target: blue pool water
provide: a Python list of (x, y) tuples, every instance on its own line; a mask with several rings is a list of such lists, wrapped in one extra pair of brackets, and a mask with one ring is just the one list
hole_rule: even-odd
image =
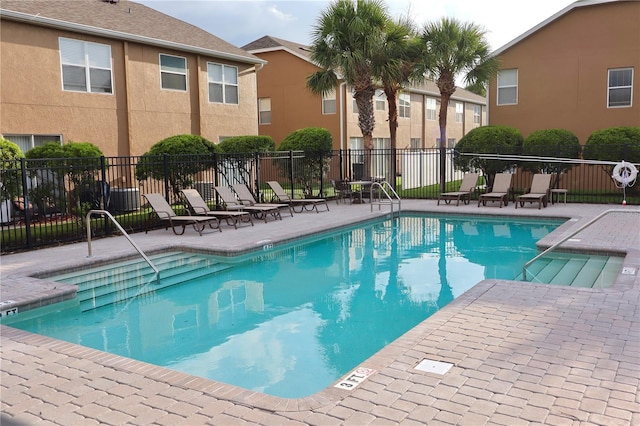
[[(514, 279), (521, 271), (522, 265), (536, 254), (535, 242), (559, 225), (559, 221), (469, 217), (440, 217), (412, 215), (397, 219), (366, 223), (360, 226), (234, 259), (193, 253), (170, 253), (153, 256), (161, 267), (160, 282), (153, 281), (147, 265), (137, 261), (127, 262), (112, 268), (99, 268), (89, 276), (73, 273), (51, 279), (67, 282), (81, 281), (79, 291), (89, 295), (87, 301), (66, 303), (9, 317), (3, 324), (196, 375), (278, 396), (296, 398), (310, 395), (325, 388), (391, 342), (485, 278)], [(191, 276), (191, 262), (208, 261), (212, 272), (174, 285), (176, 278)], [(99, 282), (115, 287), (114, 302), (103, 306), (98, 303)], [(119, 279), (132, 273), (135, 292), (126, 289)]]

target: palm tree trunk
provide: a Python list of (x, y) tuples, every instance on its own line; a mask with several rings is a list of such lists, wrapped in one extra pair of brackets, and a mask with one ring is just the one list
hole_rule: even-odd
[(384, 90), (389, 110), (388, 114), (390, 137), (391, 159), (389, 178), (391, 185), (395, 188), (397, 160), (396, 158), (397, 140), (398, 117), (397, 100), (397, 90), (386, 86)]
[(439, 117), (440, 137), (439, 147), (440, 185), (440, 191), (445, 193), (446, 181), (446, 145), (447, 141), (446, 136), (447, 114), (449, 101), (451, 95), (447, 93), (441, 93), (441, 101)]

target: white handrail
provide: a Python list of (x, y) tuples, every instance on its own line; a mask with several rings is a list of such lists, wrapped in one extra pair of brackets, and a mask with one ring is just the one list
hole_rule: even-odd
[(622, 213), (640, 213), (640, 211), (636, 210), (614, 209), (609, 209), (599, 214), (595, 217), (584, 224), (577, 229), (566, 236), (546, 249), (530, 260), (523, 265), (523, 280), (526, 281), (527, 280), (526, 275), (528, 265), (529, 266), (534, 262), (560, 245), (575, 235), (603, 217), (608, 214), (613, 212)]
[[(391, 212), (393, 216), (394, 209), (393, 206), (396, 199), (398, 203), (398, 211), (402, 210), (401, 209), (401, 200), (399, 196), (392, 186), (386, 181), (380, 182), (373, 182), (370, 189), (371, 205), (370, 210), (373, 211), (373, 204), (378, 204), (380, 210), (382, 204), (388, 204), (391, 206)], [(382, 192), (388, 200), (388, 203), (386, 201), (383, 203), (381, 197), (378, 198), (378, 202), (374, 202), (374, 190), (376, 187), (380, 189), (376, 192), (380, 195)], [(389, 193), (390, 191), (393, 195), (393, 199)], [(384, 188), (389, 188), (389, 192), (388, 191)]]
[(91, 239), (91, 232), (90, 219), (93, 214), (98, 214), (105, 215), (111, 219), (111, 220), (116, 226), (120, 231), (128, 240), (148, 264), (156, 274), (159, 274), (159, 270), (157, 268), (138, 246), (137, 246), (126, 232), (121, 226), (109, 212), (105, 210), (90, 210), (86, 216), (87, 241), (88, 243), (88, 258), (92, 258)]

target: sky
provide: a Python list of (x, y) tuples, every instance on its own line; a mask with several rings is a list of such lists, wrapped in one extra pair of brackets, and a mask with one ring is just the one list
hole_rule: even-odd
[[(199, 27), (216, 36), (239, 47), (267, 35), (303, 44), (310, 44), (312, 31), (322, 11), (330, 5), (331, 1), (319, 0), (134, 0), (174, 17)], [(454, 17), (463, 22), (472, 22), (484, 28), (491, 50), (496, 50), (520, 35), (571, 4), (575, 0), (547, 0), (525, 1), (491, 0), (383, 0), (391, 17), (410, 15), (419, 27), (426, 23), (438, 20), (443, 17)]]

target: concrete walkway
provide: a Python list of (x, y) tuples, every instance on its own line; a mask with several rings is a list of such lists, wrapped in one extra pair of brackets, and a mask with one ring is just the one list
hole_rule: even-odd
[[(570, 248), (608, 253), (625, 253), (624, 270), (612, 288), (594, 290), (496, 280), (483, 281), (361, 364), (377, 371), (351, 392), (331, 387), (310, 397), (295, 399), (277, 398), (7, 327), (1, 326), (1, 424), (59, 424), (64, 425), (119, 424), (196, 425), (200, 424), (321, 425), (415, 424), (480, 425), (640, 425), (640, 209), (636, 206), (626, 206), (637, 214), (614, 213), (573, 237)], [(135, 253), (124, 237), (116, 237), (93, 242), (94, 257), (87, 260), (87, 243), (83, 243), (0, 257), (1, 309), (26, 309), (73, 296), (74, 288), (31, 277), (48, 271), (82, 267)], [(145, 252), (166, 248), (188, 247), (242, 253), (269, 242), (287, 240), (387, 214), (389, 209), (371, 212), (369, 205), (337, 205), (331, 202), (331, 212), (297, 214), (277, 222), (207, 233), (201, 237), (189, 229), (182, 237), (163, 230), (132, 236)], [(555, 204), (541, 210), (535, 208), (491, 207), (436, 205), (435, 201), (403, 200), (402, 211), (565, 218), (570, 220), (539, 242), (542, 246), (551, 244), (605, 210), (622, 206)], [(453, 364), (452, 368), (442, 375), (414, 369), (423, 358)]]

